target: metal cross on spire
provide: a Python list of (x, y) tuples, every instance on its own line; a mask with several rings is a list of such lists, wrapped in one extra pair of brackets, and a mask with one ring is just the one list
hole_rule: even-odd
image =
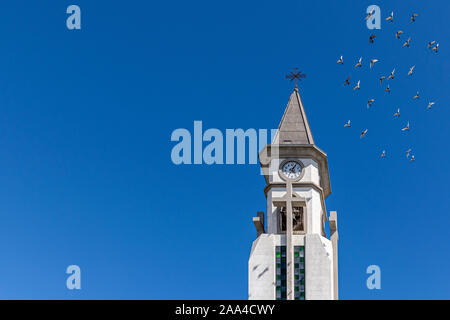
[(302, 79), (306, 78), (306, 74), (302, 73), (301, 71), (297, 71), (298, 69), (299, 68), (294, 68), (293, 71), (292, 71), (287, 75), (286, 76), (287, 79), (290, 79), (290, 81), (294, 81), (296, 89), (297, 88), (298, 88), (297, 82), (302, 80)]

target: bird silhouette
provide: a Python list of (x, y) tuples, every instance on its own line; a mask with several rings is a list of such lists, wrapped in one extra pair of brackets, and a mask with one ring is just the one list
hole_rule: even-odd
[(387, 80), (392, 79), (394, 79), (395, 69), (395, 67), (388, 77)]
[(393, 22), (393, 18), (394, 14), (392, 11), (391, 14), (384, 20), (388, 21)]
[(365, 20), (368, 20), (373, 14), (375, 10), (374, 8), (372, 11), (368, 13), (368, 14), (365, 18)]
[(370, 62), (370, 68), (372, 68), (375, 63), (379, 61), (378, 59), (371, 59)]
[(436, 45), (436, 46), (433, 47), (432, 50), (433, 51), (436, 53), (438, 52), (439, 44), (438, 42)]
[(365, 137), (368, 131), (368, 129), (366, 129), (363, 131), (362, 132), (360, 136), (360, 138), (361, 138)]
[(349, 81), (351, 77), (352, 76), (347, 76), (349, 77), (345, 80), (344, 85), (344, 86), (349, 85), (350, 85), (350, 81)]
[(410, 41), (411, 39), (410, 36), (402, 46), (402, 47), (406, 47), (404, 46), (409, 47), (410, 47)]
[(410, 123), (409, 120), (406, 126), (407, 127), (405, 127), (400, 130), (405, 131), (410, 131)]
[(413, 149), (408, 149), (406, 152), (406, 157), (409, 158), (410, 154), (412, 150)]

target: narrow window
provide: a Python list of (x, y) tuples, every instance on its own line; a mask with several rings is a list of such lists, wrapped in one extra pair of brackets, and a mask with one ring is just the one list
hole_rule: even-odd
[[(294, 300), (305, 300), (305, 251), (304, 246), (294, 246)], [(287, 280), (286, 257), (286, 246), (276, 246), (275, 258), (276, 269), (276, 292), (275, 290), (277, 300), (287, 300)]]
[(305, 300), (305, 253), (304, 246), (294, 246), (294, 300)]
[(276, 246), (276, 262), (275, 260), (276, 266), (276, 300), (286, 300), (287, 294), (286, 268), (286, 246)]
[[(293, 207), (293, 231), (296, 232), (305, 232), (305, 221), (304, 208), (302, 207)], [(279, 224), (280, 232), (286, 232), (286, 207), (281, 207), (279, 213)]]

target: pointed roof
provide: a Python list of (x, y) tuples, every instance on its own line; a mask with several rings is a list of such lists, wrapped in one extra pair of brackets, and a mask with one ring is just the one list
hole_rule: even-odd
[(280, 123), (275, 137), (273, 143), (283, 145), (314, 145), (314, 141), (299, 93), (298, 87), (295, 87), (294, 91), (291, 93), (288, 104)]
[(267, 184), (265, 191), (283, 182), (275, 182), (271, 179), (272, 175), (271, 163), (275, 159), (286, 159), (292, 157), (300, 159), (313, 159), (318, 165), (320, 176), (320, 184), (318, 187), (319, 191), (323, 192), (323, 200), (331, 194), (331, 188), (328, 167), (327, 154), (315, 145), (299, 92), (297, 86), (290, 96), (289, 101), (282, 118), (272, 143), (265, 146), (259, 153), (259, 159)]

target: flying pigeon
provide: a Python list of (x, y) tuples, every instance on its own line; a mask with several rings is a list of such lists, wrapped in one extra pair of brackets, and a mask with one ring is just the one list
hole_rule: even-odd
[(419, 16), (419, 14), (415, 13), (413, 15), (412, 13), (411, 19), (411, 23), (415, 22), (415, 18)]
[(420, 98), (419, 97), (419, 92), (418, 90), (416, 94), (413, 98), (413, 100)]
[(376, 34), (372, 34), (369, 38), (369, 43), (374, 43), (374, 39), (376, 38)]
[(372, 11), (368, 13), (368, 14), (365, 18), (365, 20), (368, 20), (373, 14), (375, 10), (374, 8)]
[(416, 156), (412, 155), (410, 161), (413, 162), (415, 161), (415, 157)]
[(402, 48), (406, 46), (409, 47), (410, 45), (410, 41), (411, 39), (410, 36), (402, 46)]
[(370, 62), (370, 68), (372, 68), (375, 63), (379, 61), (378, 59), (371, 59)]
[(360, 88), (360, 80), (358, 80), (358, 82), (356, 86), (355, 85), (354, 90), (359, 90)]
[(345, 123), (344, 127), (350, 127), (351, 126), (351, 122), (349, 119), (346, 124)]
[(410, 131), (410, 125), (409, 120), (406, 126), (407, 127), (405, 127), (400, 130), (405, 131)]
[(408, 76), (412, 75), (413, 71), (415, 67), (415, 65), (411, 67), (408, 73)]
[(400, 39), (400, 35), (404, 33), (402, 30), (400, 30), (396, 32), (396, 38), (399, 39)]
[(361, 138), (365, 137), (368, 131), (368, 129), (366, 129), (361, 133), (360, 138)]
[(388, 77), (387, 80), (392, 79), (394, 79), (395, 69), (395, 67)]
[(383, 150), (380, 156), (380, 158), (385, 158), (386, 156), (386, 152), (387, 151)]
[(432, 50), (433, 51), (437, 53), (438, 51), (439, 43), (437, 43), (436, 46), (433, 47)]
[(396, 113), (395, 112), (393, 116), (395, 117), (399, 117), (400, 115), (400, 110), (399, 107)]
[(380, 80), (380, 84), (382, 84), (383, 80), (387, 77), (383, 76), (381, 76), (379, 80)]
[(362, 63), (362, 57), (361, 56), (359, 60), (358, 61), (358, 62), (354, 67), (354, 68), (361, 67), (362, 66), (361, 61)]
[(393, 18), (394, 14), (395, 13), (391, 12), (390, 16), (389, 16), (384, 20), (393, 22)]
[(406, 156), (408, 159), (412, 150), (410, 149), (409, 148), (406, 152)]
[(432, 48), (432, 47), (436, 42), (434, 39), (432, 42), (431, 40), (428, 44), (428, 49)]
[(343, 56), (341, 55), (339, 60), (337, 60), (337, 64), (343, 64), (344, 63), (343, 60)]
[(376, 99), (371, 98), (373, 99), (368, 100), (367, 107), (368, 109), (370, 107), (375, 100)]
[(429, 102), (428, 107), (427, 105), (427, 110), (430, 109), (431, 109), (432, 105), (436, 104), (434, 103), (436, 102)]
[(391, 91), (389, 85), (384, 89), (384, 92), (386, 92), (390, 93)]
[(344, 86), (349, 85), (350, 85), (349, 79), (350, 81), (351, 76), (347, 76), (349, 77), (345, 80), (344, 85)]

